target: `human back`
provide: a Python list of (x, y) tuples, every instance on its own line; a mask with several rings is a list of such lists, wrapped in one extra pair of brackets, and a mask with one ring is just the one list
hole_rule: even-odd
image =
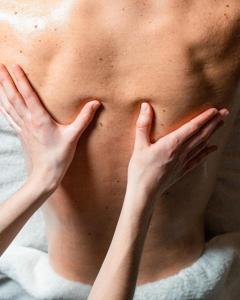
[(81, 152), (77, 152), (74, 160), (62, 184), (45, 206), (50, 259), (56, 271), (67, 277), (89, 283), (93, 281), (108, 248), (121, 208), (127, 182), (127, 168), (133, 145), (135, 124), (141, 101), (148, 99), (155, 111), (155, 123), (151, 138), (156, 139), (177, 127), (209, 106), (228, 106), (233, 116), (213, 141), (220, 147), (219, 155), (214, 155), (205, 163), (174, 186), (158, 203), (147, 238), (139, 275), (139, 284), (167, 276), (192, 263), (202, 253), (204, 242), (203, 229), (205, 209), (214, 184), (220, 154), (240, 105), (233, 98), (239, 77), (239, 18), (240, 14), (238, 1), (218, 1), (165, 1), (134, 2), (128, 1), (105, 1), (100, 3), (93, 1), (54, 1), (50, 4), (44, 1), (40, 4), (33, 1), (21, 1), (14, 7), (6, 1), (1, 3), (0, 33), (1, 41), (0, 54), (3, 64), (18, 63), (24, 68), (47, 108), (58, 122), (71, 122), (83, 104), (90, 99), (100, 99), (104, 106), (96, 121), (80, 141)]

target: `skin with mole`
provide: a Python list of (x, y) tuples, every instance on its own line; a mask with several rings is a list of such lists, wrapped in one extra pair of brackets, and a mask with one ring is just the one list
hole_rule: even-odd
[[(98, 115), (101, 121), (94, 121), (81, 138), (73, 161), (60, 186), (43, 207), (48, 235), (49, 259), (53, 269), (63, 277), (89, 284), (94, 282), (112, 238), (121, 209), (127, 182), (127, 168), (133, 148), (136, 122), (141, 102), (145, 99), (152, 105), (154, 112), (154, 125), (151, 134), (153, 141), (175, 129), (209, 107), (228, 107), (232, 116), (210, 142), (219, 146), (219, 152), (210, 156), (206, 162), (172, 187), (170, 193), (159, 199), (146, 240), (140, 266), (137, 285), (167, 277), (192, 264), (201, 254), (204, 248), (204, 235), (205, 211), (216, 180), (216, 175), (223, 148), (232, 129), (240, 104), (239, 98), (235, 97), (240, 74), (240, 42), (237, 37), (240, 33), (240, 11), (239, 0), (202, 0), (184, 1), (174, 0), (152, 1), (97, 1), (23, 1), (27, 4), (22, 6), (22, 1), (16, 0), (12, 6), (11, 1), (0, 1), (0, 39), (4, 41), (0, 48), (1, 62), (8, 66), (16, 62), (22, 66), (50, 114), (60, 123), (67, 124), (74, 120), (86, 101), (100, 99), (104, 107)], [(64, 243), (64, 252), (60, 251)]]

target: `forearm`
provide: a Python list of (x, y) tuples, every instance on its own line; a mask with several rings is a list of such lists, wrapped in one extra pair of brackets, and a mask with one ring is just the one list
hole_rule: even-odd
[[(139, 199), (132, 199), (133, 195), (129, 191), (126, 195), (123, 206), (115, 232), (110, 246), (104, 261), (92, 288), (88, 300), (100, 300), (104, 299), (115, 300), (128, 300), (132, 299), (134, 294), (142, 252), (149, 226), (153, 210), (151, 207), (134, 207), (135, 200), (141, 200)], [(137, 195), (133, 196), (139, 198), (147, 197), (144, 193)]]
[(21, 229), (28, 220), (36, 211), (49, 197), (53, 190), (52, 186), (46, 182), (45, 176), (30, 176), (22, 188), (17, 191), (10, 199), (1, 204), (0, 209), (0, 256), (4, 252)]

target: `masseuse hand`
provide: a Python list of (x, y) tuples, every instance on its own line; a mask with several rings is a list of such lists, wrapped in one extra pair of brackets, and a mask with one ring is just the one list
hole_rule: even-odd
[(61, 181), (73, 158), (79, 138), (92, 120), (96, 111), (101, 104), (96, 100), (88, 102), (83, 108), (73, 123), (69, 125), (63, 125), (59, 124), (50, 116), (41, 103), (41, 101), (33, 89), (22, 69), (17, 65), (12, 67), (14, 78), (12, 78), (6, 67), (2, 65), (0, 66), (1, 100), (1, 110), (9, 122), (16, 131), (22, 143), (26, 155), (30, 162), (31, 176), (39, 176), (39, 174), (46, 174), (44, 181), (48, 181), (55, 188), (57, 184)]
[(176, 130), (158, 140), (152, 144), (149, 137), (151, 129), (153, 116), (153, 111), (151, 107), (148, 103), (143, 103), (136, 127), (136, 133), (134, 149), (130, 162), (128, 170), (128, 190), (136, 191), (140, 190), (157, 197), (164, 192), (187, 173), (195, 168), (212, 152), (217, 150), (216, 145), (208, 145), (209, 139), (217, 129), (223, 124), (223, 120), (229, 113), (227, 109), (216, 110), (214, 107), (207, 110)]

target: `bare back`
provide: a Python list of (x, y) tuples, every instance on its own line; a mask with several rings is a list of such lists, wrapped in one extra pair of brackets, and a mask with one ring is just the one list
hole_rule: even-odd
[(103, 108), (80, 142), (75, 158), (62, 184), (44, 207), (49, 243), (49, 256), (54, 269), (65, 277), (87, 283), (93, 282), (108, 248), (119, 216), (126, 186), (127, 168), (133, 145), (136, 120), (141, 102), (147, 99), (153, 106), (156, 118), (152, 134), (153, 140), (173, 130), (206, 108), (212, 106), (230, 108), (231, 118), (213, 141), (220, 147), (219, 155), (212, 155), (208, 161), (175, 185), (159, 200), (146, 241), (140, 269), (138, 284), (167, 276), (190, 264), (200, 256), (204, 246), (204, 212), (214, 184), (216, 172), (222, 149), (240, 105), (234, 98), (240, 74), (240, 0), (152, 1), (67, 1), (26, 1), (0, 1), (0, 61), (6, 64), (19, 63), (25, 70), (48, 110), (57, 121), (67, 123), (73, 120), (84, 103), (90, 99), (102, 100)]

